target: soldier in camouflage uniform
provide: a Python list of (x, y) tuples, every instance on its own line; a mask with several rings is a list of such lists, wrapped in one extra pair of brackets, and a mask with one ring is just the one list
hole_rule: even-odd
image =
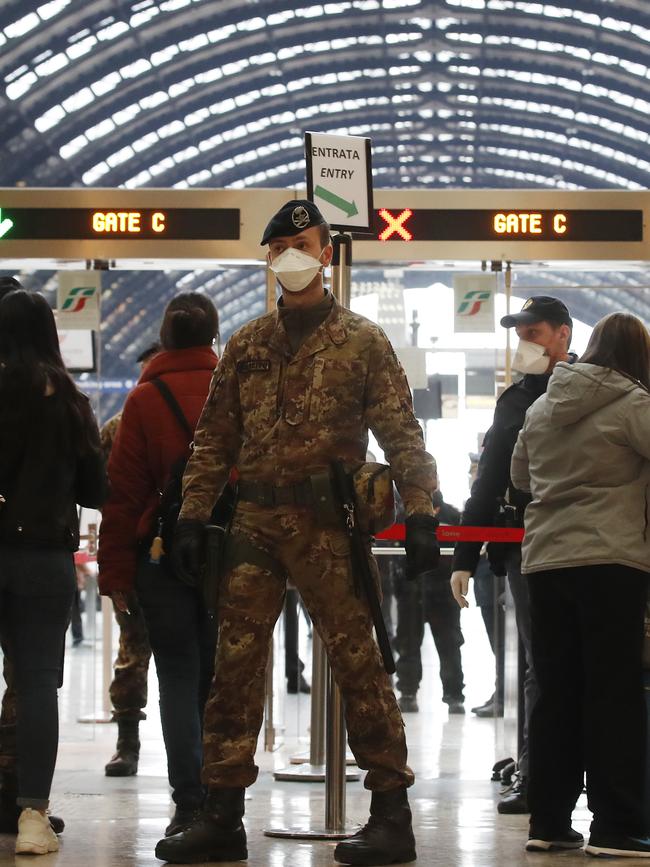
[[(115, 753), (105, 767), (106, 776), (128, 776), (137, 774), (140, 747), (139, 734), (139, 721), (147, 717), (143, 712), (147, 702), (147, 683), (151, 649), (144, 619), (134, 592), (129, 601), (130, 615), (114, 606), (115, 617), (120, 630), (118, 652), (114, 665), (114, 676), (109, 689), (109, 693), (113, 710), (113, 719), (118, 723), (118, 736)], [(101, 441), (107, 464), (121, 417), (119, 412), (106, 422), (100, 431)], [(138, 356), (137, 361), (143, 369), (151, 358), (160, 351), (160, 343), (154, 343)]]
[(233, 465), (239, 469), (238, 501), (230, 532), (219, 596), (219, 637), (213, 685), (204, 716), (204, 782), (209, 790), (203, 815), (188, 831), (159, 842), (156, 857), (176, 863), (246, 858), (247, 852), (243, 825), (244, 791), (257, 777), (254, 755), (263, 713), (266, 663), (275, 622), (282, 608), (288, 576), (297, 587), (323, 641), (345, 704), (349, 743), (359, 766), (368, 771), (364, 785), (372, 791), (371, 822), (353, 838), (337, 846), (336, 859), (350, 865), (413, 861), (415, 848), (406, 789), (415, 779), (408, 765), (403, 721), (375, 642), (367, 602), (355, 595), (348, 536), (342, 521), (327, 520), (315, 499), (309, 477), (328, 472), (330, 462), (338, 457), (350, 468), (364, 464), (370, 427), (385, 453), (406, 508), (409, 564), (413, 573), (422, 573), (438, 561), (432, 498), (436, 485), (435, 461), (424, 449), (422, 431), (414, 416), (408, 382), (388, 340), (380, 327), (340, 306), (323, 288), (322, 269), (332, 257), (328, 225), (311, 201), (287, 202), (268, 224), (262, 243), (269, 243), (269, 258), (284, 292), (277, 310), (244, 326), (230, 340), (216, 370), (195, 437), (195, 448), (184, 477), (184, 502), (174, 542), (175, 569), (180, 578), (196, 580), (204, 537), (204, 525)]

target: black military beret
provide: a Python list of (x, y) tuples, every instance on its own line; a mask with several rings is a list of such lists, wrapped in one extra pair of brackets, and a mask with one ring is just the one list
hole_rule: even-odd
[(272, 238), (286, 236), (294, 236), (306, 229), (325, 224), (326, 220), (316, 205), (308, 200), (291, 200), (284, 204), (271, 219), (266, 227), (260, 245), (266, 245)]

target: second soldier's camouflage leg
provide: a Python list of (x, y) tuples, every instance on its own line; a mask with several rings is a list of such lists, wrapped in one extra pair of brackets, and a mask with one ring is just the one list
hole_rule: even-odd
[(130, 616), (114, 607), (116, 619), (120, 629), (118, 654), (114, 666), (114, 676), (109, 691), (115, 720), (124, 719), (138, 720), (146, 718), (143, 711), (147, 703), (147, 680), (151, 651), (144, 618), (136, 599), (132, 597), (129, 601)]
[(407, 764), (407, 750), (402, 717), (388, 676), (384, 669), (378, 647), (372, 635), (372, 626), (367, 603), (355, 596), (350, 568), (348, 536), (342, 531), (319, 528), (306, 515), (293, 515), (278, 525), (287, 542), (282, 545), (283, 556), (292, 578), (308, 608), (326, 648), (330, 663), (344, 701), (349, 744), (359, 767), (368, 771), (364, 785), (371, 790), (384, 791), (413, 784), (414, 776)]
[(3, 671), (6, 687), (3, 697), (0, 718), (0, 774), (10, 773), (15, 775), (16, 759), (16, 698), (14, 684), (14, 673), (13, 666), (7, 655), (6, 650), (3, 645), (4, 658), (3, 663)]

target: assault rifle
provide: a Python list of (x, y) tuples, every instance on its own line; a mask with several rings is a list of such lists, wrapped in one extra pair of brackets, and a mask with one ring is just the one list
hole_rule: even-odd
[(331, 463), (332, 488), (337, 504), (340, 508), (344, 527), (350, 539), (352, 565), (357, 596), (362, 588), (368, 604), (385, 670), (389, 674), (395, 673), (396, 669), (382, 613), (375, 580), (370, 567), (369, 555), (360, 526), (357, 520), (357, 509), (356, 496), (351, 476), (346, 471), (341, 461), (336, 460)]

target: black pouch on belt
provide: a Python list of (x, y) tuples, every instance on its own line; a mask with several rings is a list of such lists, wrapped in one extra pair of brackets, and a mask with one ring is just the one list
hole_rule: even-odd
[[(358, 466), (350, 475), (355, 492), (358, 512), (357, 517), (362, 531), (365, 535), (372, 536), (392, 525), (395, 520), (395, 509), (394, 488), (389, 466), (378, 463), (365, 463)], [(331, 472), (310, 475), (314, 506), (321, 526), (340, 526), (340, 506), (333, 492)]]

